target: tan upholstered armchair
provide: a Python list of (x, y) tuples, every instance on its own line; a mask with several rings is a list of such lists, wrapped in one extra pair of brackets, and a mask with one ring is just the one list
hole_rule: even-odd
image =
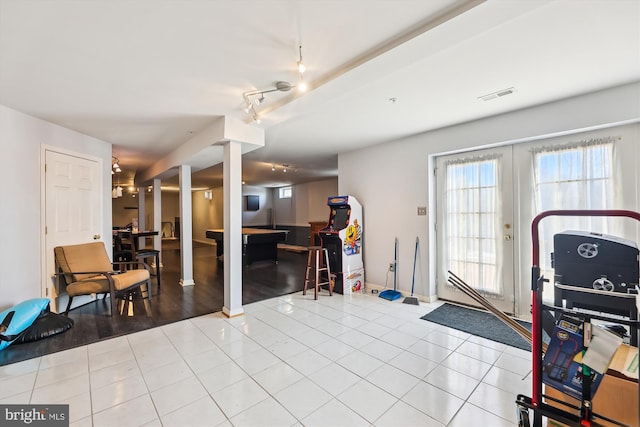
[(69, 299), (65, 314), (68, 314), (73, 297), (80, 295), (101, 294), (110, 294), (111, 315), (117, 310), (116, 299), (121, 301), (121, 312), (127, 303), (137, 294), (144, 298), (146, 292), (145, 306), (149, 315), (150, 313), (148, 302), (151, 298), (150, 281), (150, 274), (147, 266), (141, 263), (146, 268), (130, 270), (122, 272), (114, 269), (107, 253), (103, 241), (81, 244), (55, 247), (56, 276), (64, 281)]

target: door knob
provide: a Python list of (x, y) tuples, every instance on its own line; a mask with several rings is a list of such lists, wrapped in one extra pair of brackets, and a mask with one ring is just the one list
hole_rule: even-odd
[(101, 235), (99, 234), (94, 234), (93, 237), (94, 240), (99, 240), (101, 237)]
[(512, 236), (508, 234), (506, 234), (503, 236), (505, 241), (510, 241), (512, 240)]

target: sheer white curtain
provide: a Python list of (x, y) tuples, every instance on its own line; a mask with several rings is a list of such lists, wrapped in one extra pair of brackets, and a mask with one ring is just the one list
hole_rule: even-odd
[(501, 267), (497, 261), (501, 259), (500, 228), (502, 221), (500, 217), (501, 190), (500, 181), (500, 155), (492, 155), (453, 160), (446, 163), (446, 218), (444, 231), (446, 238), (446, 264), (450, 270), (462, 277), (482, 294), (490, 298), (501, 298), (503, 294)]
[[(615, 208), (614, 151), (615, 137), (606, 137), (553, 146), (545, 146), (532, 150), (532, 157), (534, 177), (534, 191), (536, 214), (547, 210), (566, 209), (586, 209), (595, 210)], [(553, 251), (553, 235), (568, 230), (581, 230), (609, 234), (613, 233), (611, 220), (604, 217), (547, 217), (540, 224), (540, 267), (545, 277), (554, 277), (550, 265), (550, 255)], [(552, 299), (552, 286), (546, 286), (543, 299)]]

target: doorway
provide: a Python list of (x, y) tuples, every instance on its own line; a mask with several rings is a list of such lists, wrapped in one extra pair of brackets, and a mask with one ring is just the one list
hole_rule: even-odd
[[(103, 236), (103, 209), (101, 160), (72, 153), (44, 149), (45, 166), (44, 170), (45, 192), (44, 196), (45, 212), (45, 263), (42, 296), (51, 299), (51, 310), (57, 312), (66, 305), (66, 293), (57, 286), (57, 281), (53, 276), (55, 270), (54, 247), (64, 245), (89, 242), (94, 240), (103, 241), (111, 236)], [(74, 307), (86, 303), (88, 297), (74, 299)]]
[(478, 306), (473, 300), (447, 282), (448, 271), (452, 271), (504, 312), (515, 313), (515, 308), (513, 226), (512, 148), (508, 146), (494, 149), (469, 152), (453, 155), (438, 157), (436, 161), (437, 195), (437, 251), (438, 255), (437, 276), (437, 291), (440, 298)]
[[(451, 270), (481, 293), (503, 311), (524, 318), (530, 318), (531, 278), (531, 220), (541, 212), (558, 209), (578, 210), (623, 209), (638, 211), (640, 207), (639, 176), (640, 147), (637, 143), (638, 126), (621, 126), (608, 129), (559, 136), (494, 148), (436, 157), (436, 276), (438, 297), (471, 305), (477, 305), (463, 293), (447, 283), (447, 271)], [(640, 226), (636, 222), (610, 218), (552, 217), (540, 224), (540, 267), (545, 278), (552, 279), (554, 274), (551, 264), (554, 234), (572, 230), (604, 233), (640, 242)], [(544, 286), (543, 300), (551, 303), (553, 299), (553, 283)]]

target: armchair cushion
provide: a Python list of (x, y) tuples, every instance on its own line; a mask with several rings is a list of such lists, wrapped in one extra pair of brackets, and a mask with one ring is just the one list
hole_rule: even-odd
[(73, 282), (66, 287), (67, 294), (71, 297), (82, 295), (97, 294), (109, 292), (109, 288), (108, 281), (105, 279), (102, 283), (95, 281), (85, 281)]

